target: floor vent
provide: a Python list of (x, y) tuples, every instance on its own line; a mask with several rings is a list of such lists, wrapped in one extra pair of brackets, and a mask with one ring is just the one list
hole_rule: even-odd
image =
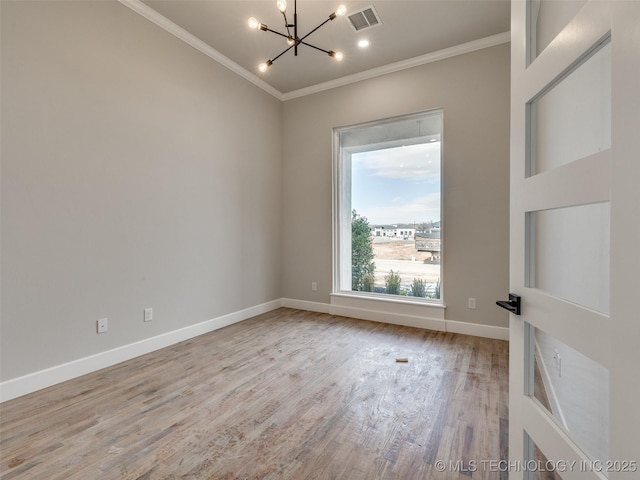
[(356, 32), (381, 24), (381, 21), (378, 15), (373, 6), (371, 6), (348, 15), (350, 21), (352, 26)]

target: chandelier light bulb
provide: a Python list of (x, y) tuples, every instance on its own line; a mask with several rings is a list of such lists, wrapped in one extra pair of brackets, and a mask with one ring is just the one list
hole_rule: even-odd
[(260, 25), (260, 22), (254, 17), (252, 17), (248, 19), (248, 26), (252, 29), (258, 29)]
[[(298, 36), (298, 16), (296, 11), (294, 15), (294, 21), (291, 25), (287, 19), (285, 11), (287, 7), (287, 0), (276, 0), (276, 6), (283, 16), (286, 30), (286, 34), (271, 29), (265, 24), (261, 23), (254, 17), (248, 18), (248, 26), (252, 29), (258, 29), (262, 31), (273, 33), (285, 38), (287, 43), (287, 47), (277, 55), (257, 66), (260, 73), (265, 73), (274, 62), (290, 50), (295, 47), (294, 54), (298, 55), (299, 46), (304, 45), (308, 46), (325, 53), (339, 61), (343, 61), (343, 53), (324, 49), (308, 43), (304, 42), (305, 38), (330, 21), (345, 14), (347, 10), (345, 5), (339, 5), (336, 11), (330, 14), (328, 20), (325, 20), (307, 34), (302, 36)], [(290, 32), (293, 27), (293, 34)]]
[(268, 60), (265, 62), (261, 63), (258, 67), (259, 71), (262, 73), (266, 72), (268, 68), (272, 65), (272, 60)]

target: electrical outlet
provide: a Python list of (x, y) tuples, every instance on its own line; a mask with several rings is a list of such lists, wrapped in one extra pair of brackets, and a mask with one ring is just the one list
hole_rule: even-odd
[(313, 291), (317, 291), (317, 282), (312, 282), (311, 285), (311, 290)]
[(108, 330), (108, 318), (104, 318), (102, 319), (97, 320), (97, 332), (98, 334), (107, 332)]
[(151, 308), (145, 308), (144, 311), (144, 322), (148, 322), (152, 320), (153, 318), (153, 309)]
[(469, 297), (468, 300), (468, 308), (471, 309), (476, 309), (476, 298), (473, 298)]

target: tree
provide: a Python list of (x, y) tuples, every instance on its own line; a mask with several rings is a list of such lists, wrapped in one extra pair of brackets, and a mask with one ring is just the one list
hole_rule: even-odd
[(373, 275), (375, 268), (372, 240), (368, 219), (359, 215), (354, 209), (352, 212), (352, 290), (362, 291), (364, 287), (363, 280), (366, 275)]

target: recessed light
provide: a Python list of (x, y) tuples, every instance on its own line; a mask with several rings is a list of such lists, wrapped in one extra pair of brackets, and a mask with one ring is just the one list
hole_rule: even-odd
[(365, 48), (369, 46), (370, 44), (369, 40), (363, 39), (358, 42), (358, 46), (361, 48)]

